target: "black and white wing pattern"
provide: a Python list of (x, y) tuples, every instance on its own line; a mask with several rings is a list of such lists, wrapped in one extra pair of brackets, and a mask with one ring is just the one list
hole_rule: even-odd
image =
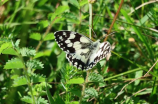
[(63, 30), (64, 31), (58, 31), (54, 33), (55, 39), (61, 49), (66, 52), (66, 56), (69, 61), (70, 62), (76, 67), (83, 70), (83, 69), (87, 70), (93, 68), (96, 64), (98, 62), (102, 59), (106, 57), (110, 57), (111, 53), (111, 46), (109, 42), (106, 42), (100, 43), (99, 40), (95, 42), (91, 41), (90, 39), (85, 36), (75, 32)]

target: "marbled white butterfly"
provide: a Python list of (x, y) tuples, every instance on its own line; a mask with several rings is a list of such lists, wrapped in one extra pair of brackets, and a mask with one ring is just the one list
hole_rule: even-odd
[(111, 52), (111, 47), (110, 43), (106, 41), (107, 42), (100, 43), (99, 40), (95, 42), (94, 42), (85, 36), (75, 32), (63, 30), (64, 31), (58, 31), (54, 33), (55, 39), (61, 49), (66, 52), (66, 56), (69, 61), (70, 62), (76, 67), (83, 70), (83, 69), (87, 70), (93, 68), (97, 63), (98, 62), (102, 59), (106, 57), (108, 59), (110, 58)]

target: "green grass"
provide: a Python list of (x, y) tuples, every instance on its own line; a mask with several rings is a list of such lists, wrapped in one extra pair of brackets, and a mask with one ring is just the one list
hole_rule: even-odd
[[(158, 78), (158, 66), (157, 62), (158, 58), (158, 8), (158, 4), (147, 0), (136, 0), (132, 1), (128, 0), (124, 0), (124, 2), (120, 12), (112, 29), (115, 33), (112, 35), (108, 36), (108, 40), (111, 44), (116, 43), (109, 61), (101, 60), (91, 71), (83, 71), (75, 68), (68, 62), (65, 56), (66, 55), (58, 46), (54, 38), (54, 32), (61, 30), (68, 30), (80, 33), (90, 37), (91, 33), (92, 40), (96, 41), (98, 39), (104, 40), (105, 30), (108, 30), (117, 11), (121, 1), (99, 0), (95, 1), (91, 6), (87, 0), (43, 0), (15, 1), (1, 0), (0, 3), (0, 69), (0, 102), (3, 104), (38, 104), (106, 104), (144, 104), (142, 103), (151, 104), (158, 104), (158, 98), (157, 82)], [(91, 31), (91, 27), (95, 31), (96, 35)], [(90, 12), (92, 9), (92, 15)]]

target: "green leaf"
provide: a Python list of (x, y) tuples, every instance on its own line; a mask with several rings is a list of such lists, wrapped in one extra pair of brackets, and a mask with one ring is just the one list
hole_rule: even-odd
[(46, 100), (40, 96), (37, 100), (37, 104), (49, 104), (47, 100)]
[(98, 92), (93, 88), (88, 88), (85, 90), (85, 94), (84, 98), (90, 98), (94, 97), (97, 98), (98, 96)]
[(43, 20), (41, 21), (37, 24), (41, 27), (39, 28), (44, 28), (48, 27), (49, 23), (48, 20)]
[(11, 69), (24, 68), (24, 65), (20, 59), (16, 58), (13, 58), (7, 62), (4, 66), (4, 69)]
[[(14, 87), (25, 85), (27, 84), (27, 79), (23, 76), (19, 76), (21, 77), (16, 77), (18, 78), (14, 79), (13, 84)], [(33, 74), (34, 75), (30, 76), (31, 83), (45, 82), (43, 81), (45, 81), (45, 77), (39, 75)]]
[(13, 48), (9, 48), (5, 49), (3, 52), (2, 50), (2, 54), (4, 54), (14, 55), (18, 55), (18, 54)]
[(43, 82), (45, 81), (45, 77), (41, 75), (38, 75), (34, 74), (30, 77), (32, 82), (32, 83)]
[(58, 57), (57, 65), (57, 69), (61, 69), (63, 64), (64, 62), (65, 64), (65, 52), (62, 52)]
[[(143, 71), (142, 70), (135, 72), (136, 74), (135, 73), (135, 78), (139, 78), (142, 77), (143, 73)], [(135, 80), (134, 83), (135, 87), (136, 85), (137, 87), (140, 82), (140, 80)]]
[(39, 7), (45, 5), (48, 0), (41, 0), (37, 2)]
[(15, 46), (15, 47), (19, 47), (20, 41), (20, 39), (18, 39), (17, 41), (16, 39)]
[(46, 36), (46, 38), (45, 36), (43, 40), (45, 41), (49, 40), (53, 40), (55, 38), (53, 33), (48, 33)]
[(70, 6), (59, 6), (56, 10), (54, 14), (56, 15), (60, 15), (61, 14), (70, 8), (68, 7)]
[(57, 97), (53, 99), (55, 99), (55, 103), (53, 104), (65, 104), (62, 98), (58, 95), (55, 96)]
[(0, 54), (1, 54), (3, 50), (7, 49), (8, 47), (12, 47), (12, 46), (11, 42), (6, 42), (8, 43), (3, 43), (0, 47)]
[(77, 88), (74, 88), (69, 91), (79, 97), (81, 97), (81, 90)]
[(89, 74), (88, 79), (89, 81), (94, 82), (104, 82), (104, 80), (102, 76), (101, 75), (94, 72), (93, 72)]
[(80, 84), (84, 83), (84, 79), (82, 78), (72, 78), (74, 79), (70, 79), (67, 83), (68, 84)]
[(22, 85), (26, 85), (27, 83), (27, 81), (25, 77), (23, 76), (19, 76), (21, 77), (16, 77), (18, 78), (14, 79), (13, 83), (13, 87), (21, 86)]
[(20, 49), (20, 52), (22, 56), (35, 56), (36, 52), (35, 49), (29, 48), (23, 47), (25, 48)]
[(29, 69), (42, 69), (43, 67), (43, 66), (42, 62), (41, 62), (37, 60), (30, 60), (28, 61), (27, 61), (26, 65), (28, 68)]
[(56, 17), (62, 14), (63, 13), (69, 9), (69, 6), (59, 6), (52, 15), (51, 13), (49, 16), (51, 15), (51, 21), (52, 21), (56, 18), (56, 19), (55, 23), (56, 21), (60, 20), (61, 22), (61, 18), (57, 18)]
[(80, 0), (79, 5), (80, 3), (80, 7), (86, 4), (88, 4), (88, 0)]
[(48, 50), (45, 51), (36, 53), (36, 56), (35, 54), (34, 59), (37, 58), (45, 56), (50, 56), (52, 51)]
[(77, 16), (76, 17), (73, 13), (69, 12), (71, 13), (63, 13), (62, 16), (64, 18), (67, 20), (68, 20), (74, 23), (79, 24), (80, 22)]
[(70, 102), (68, 103), (70, 104), (79, 104), (79, 101), (72, 101)]
[(57, 18), (56, 17), (60, 15), (69, 9), (69, 6), (59, 6), (52, 15), (51, 13), (49, 16), (51, 15), (51, 21), (52, 21), (56, 18), (55, 22), (54, 23), (57, 21), (61, 21), (61, 18), (63, 17)]
[(31, 34), (30, 34), (29, 38), (36, 40), (39, 40), (37, 41), (41, 40), (41, 34), (39, 33), (33, 33)]
[(33, 104), (32, 103), (32, 98), (28, 96), (23, 96), (25, 97), (21, 98), (21, 100), (27, 103)]
[[(80, 8), (79, 4), (77, 0), (69, 0), (72, 5), (73, 5), (79, 9), (80, 9)], [(89, 0), (87, 0), (87, 1), (88, 1)]]

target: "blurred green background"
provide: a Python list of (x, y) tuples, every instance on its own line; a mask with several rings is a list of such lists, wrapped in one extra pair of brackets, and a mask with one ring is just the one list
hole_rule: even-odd
[[(117, 19), (112, 29), (115, 33), (109, 36), (108, 40), (111, 44), (116, 43), (109, 62), (104, 59), (97, 64), (93, 69), (88, 72), (76, 69), (71, 65), (69, 63), (65, 57), (65, 53), (60, 49), (54, 39), (54, 32), (61, 30), (68, 30), (77, 32), (82, 34), (88, 36), (89, 32), (89, 4), (87, 0), (8, 0), (1, 0), (0, 3), (0, 55), (0, 104), (22, 104), (33, 103), (44, 104), (48, 103), (61, 104), (118, 104), (122, 103), (127, 104), (157, 104), (158, 102), (157, 80), (158, 68), (157, 62), (158, 56), (158, 4), (156, 1), (144, 0), (125, 0)], [(96, 35), (92, 35), (94, 41), (101, 39), (102, 42), (106, 33), (110, 26), (120, 4), (121, 0), (97, 0), (92, 4), (93, 12), (93, 29)], [(129, 84), (128, 83), (136, 78), (140, 78)], [(150, 67), (152, 69), (145, 77), (144, 75), (149, 71)], [(126, 85), (125, 89), (121, 90)]]

